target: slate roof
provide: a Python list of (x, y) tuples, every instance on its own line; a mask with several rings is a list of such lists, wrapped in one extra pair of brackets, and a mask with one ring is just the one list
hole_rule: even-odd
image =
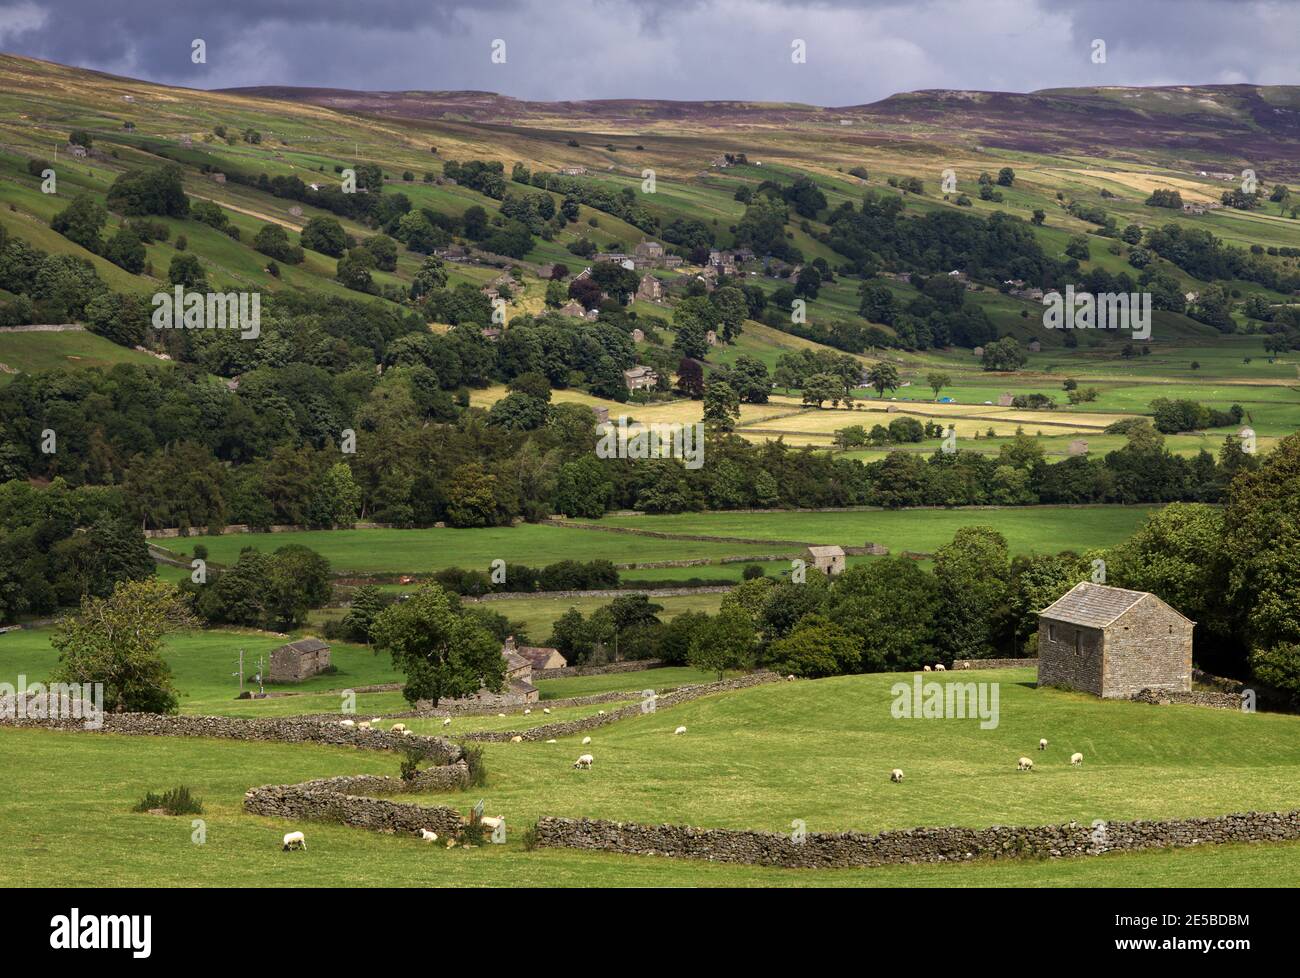
[(808, 552), (815, 557), (830, 557), (845, 556), (844, 550), (839, 546), (831, 545), (833, 546), (811, 546), (807, 548)]
[(280, 651), (284, 649), (289, 649), (296, 652), (307, 653), (329, 648), (330, 646), (325, 642), (317, 638), (306, 638), (293, 642), (289, 643), (276, 649), (275, 651)]
[(1136, 591), (1085, 582), (1081, 582), (1051, 605), (1039, 612), (1041, 616), (1068, 623), (1095, 628), (1106, 628), (1142, 600), (1149, 596), (1149, 592)]

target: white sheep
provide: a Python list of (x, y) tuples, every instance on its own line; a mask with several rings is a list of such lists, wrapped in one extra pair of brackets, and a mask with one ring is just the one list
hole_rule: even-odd
[(1032, 760), (1026, 757), (1020, 757), (1018, 760), (1017, 769), (1021, 771), (1032, 771), (1033, 767), (1033, 763)]
[(530, 715), (532, 711), (530, 710), (532, 709), (526, 709), (523, 711), (523, 715)]
[(518, 743), (522, 742), (523, 738), (519, 735), (515, 735), (510, 738), (510, 743)]
[(791, 682), (795, 681), (795, 677), (793, 674), (789, 674), (786, 678), (787, 682)]
[(588, 753), (580, 756), (577, 760), (574, 765), (575, 768), (584, 769), (590, 769), (594, 760), (593, 756)]
[(687, 728), (684, 726), (678, 726), (673, 733), (676, 735), (682, 735), (687, 732)]
[(1046, 750), (1048, 743), (1047, 738), (1041, 738), (1039, 742), (1039, 751)]
[(936, 672), (941, 672), (946, 671), (946, 667), (941, 663), (937, 663), (934, 668)]
[(543, 711), (544, 714), (548, 715), (552, 712), (550, 708), (544, 708)]
[(446, 717), (448, 718), (444, 718), (442, 725), (445, 727), (450, 725), (452, 721), (450, 717)]
[(306, 850), (305, 836), (302, 831), (287, 832), (283, 837), (282, 851), (288, 851), (299, 848)]
[(928, 673), (932, 671), (931, 666), (927, 665), (926, 664), (923, 668), (924, 672)]
[(1077, 766), (1081, 765), (1083, 761), (1083, 754), (1077, 752), (1072, 754), (1070, 761), (1071, 765)]
[(383, 717), (376, 717), (371, 719), (370, 724), (373, 726), (377, 726), (383, 722)]
[(339, 725), (346, 728), (350, 728), (355, 727), (355, 722), (350, 719), (345, 719), (341, 721), (340, 720)]
[(398, 723), (393, 725), (390, 729), (391, 732), (396, 733), (404, 733), (407, 729), (405, 725), (401, 723)]
[(430, 830), (422, 829), (420, 831), (422, 841), (431, 843), (437, 841), (438, 837), (436, 833)]
[(361, 721), (357, 724), (357, 728), (363, 730), (370, 730), (370, 721)]
[(591, 743), (591, 736), (587, 736), (582, 739), (581, 744), (585, 746)]
[(603, 710), (599, 710), (597, 715), (601, 716), (605, 715), (605, 711)]
[(902, 783), (904, 776), (904, 772), (900, 769), (894, 769), (891, 771), (890, 780), (894, 783)]
[(557, 739), (548, 739), (548, 740), (544, 742), (548, 744), (553, 744), (557, 743)]
[(415, 735), (413, 731), (408, 728), (402, 730), (402, 735), (407, 737)]

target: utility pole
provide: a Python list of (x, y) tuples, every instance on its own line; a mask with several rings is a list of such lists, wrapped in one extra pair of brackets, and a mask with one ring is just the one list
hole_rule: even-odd
[(240, 690), (241, 696), (244, 691), (244, 649), (239, 649), (238, 672), (235, 674), (239, 677)]

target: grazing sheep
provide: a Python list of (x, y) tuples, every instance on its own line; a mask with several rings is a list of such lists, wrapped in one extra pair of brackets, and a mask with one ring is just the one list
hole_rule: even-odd
[(1018, 760), (1017, 769), (1021, 771), (1032, 771), (1033, 767), (1033, 761), (1026, 757), (1020, 757)]
[(590, 769), (594, 760), (593, 756), (590, 754), (582, 754), (577, 760), (574, 765), (575, 768), (584, 769)]
[(306, 850), (305, 836), (302, 831), (287, 832), (283, 837), (282, 851), (288, 851), (299, 848)]
[(591, 743), (591, 737), (586, 735), (581, 742), (584, 746)]
[(398, 723), (393, 725), (390, 729), (391, 732), (396, 733), (404, 733), (407, 729), (405, 725), (401, 723)]
[(787, 682), (791, 682), (795, 681), (795, 677), (793, 674), (789, 674), (786, 678)]
[(450, 717), (446, 717), (448, 718), (444, 718), (442, 725), (445, 727), (450, 725), (452, 721)]
[(544, 708), (543, 711), (544, 714), (548, 715), (552, 712), (550, 708)]
[(904, 772), (900, 769), (894, 769), (891, 771), (890, 780), (894, 783), (902, 783), (904, 776)]
[(345, 719), (339, 722), (339, 726), (350, 728), (355, 727), (355, 722), (350, 719)]
[(553, 744), (557, 743), (557, 739), (548, 739), (548, 740), (544, 742), (548, 744)]
[(504, 822), (504, 816), (499, 815), (495, 817), (484, 816), (480, 818), (480, 824), (485, 828), (493, 830), (501, 826)]
[(402, 735), (407, 737), (415, 735), (413, 730), (407, 729), (403, 729)]
[(523, 715), (530, 715), (532, 711), (530, 710), (532, 709), (526, 709), (523, 711)]
[(676, 735), (682, 735), (687, 732), (687, 728), (684, 726), (678, 726), (673, 733)]
[(941, 672), (946, 671), (946, 667), (941, 663), (935, 664), (934, 670), (937, 672)]
[(923, 671), (927, 673), (932, 671), (931, 666), (927, 665), (923, 666)]
[(599, 710), (597, 714), (601, 716), (605, 715), (605, 711), (603, 710)]
[(1048, 743), (1047, 738), (1041, 738), (1039, 742), (1039, 750), (1046, 750)]
[(510, 743), (518, 743), (522, 742), (523, 738), (519, 735), (514, 736), (510, 738)]
[(437, 841), (438, 837), (436, 833), (430, 830), (422, 829), (420, 831), (422, 840), (426, 842), (433, 842)]
[(1078, 766), (1082, 764), (1083, 760), (1083, 755), (1077, 752), (1071, 755), (1070, 761), (1071, 765)]
[(370, 730), (370, 721), (360, 721), (357, 725), (358, 729), (365, 730)]
[(506, 716), (504, 713), (499, 713), (496, 715), (500, 718), (502, 718)]
[(383, 717), (376, 717), (371, 719), (370, 723), (372, 726), (376, 726), (383, 722)]

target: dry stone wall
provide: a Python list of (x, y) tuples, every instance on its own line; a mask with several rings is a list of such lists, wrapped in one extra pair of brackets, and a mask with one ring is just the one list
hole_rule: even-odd
[(369, 750), (402, 750), (415, 746), (423, 749), (425, 757), (442, 765), (451, 765), (463, 759), (463, 751), (459, 746), (441, 737), (396, 734), (385, 731), (340, 726), (339, 719), (271, 718), (249, 718), (131, 713), (105, 713), (101, 728), (87, 731), (84, 720), (25, 718), (0, 715), (0, 725), (132, 735), (209, 737), (222, 739), (349, 746)]
[(1002, 659), (976, 659), (954, 660), (951, 668), (958, 671), (971, 670), (982, 670), (1029, 667), (1037, 668), (1039, 663), (1038, 658), (1004, 658)]
[(417, 833), (425, 828), (448, 837), (460, 831), (465, 821), (457, 810), (443, 806), (425, 806), (351, 794), (354, 789), (372, 791), (373, 778), (339, 778), (317, 780), (294, 785), (271, 785), (250, 789), (245, 795), (243, 808), (247, 813), (291, 820), (336, 822), (373, 831), (392, 833)]
[[(538, 741), (572, 735), (601, 727), (643, 713), (643, 706), (640, 702), (611, 711), (575, 720), (557, 722), (523, 730), (471, 732), (461, 735), (461, 739), (474, 741), (507, 742), (517, 736), (526, 741)], [(656, 709), (664, 708), (716, 693), (736, 690), (782, 680), (776, 673), (761, 672), (734, 679), (699, 685), (681, 687), (674, 691), (657, 696)]]
[(1100, 829), (1077, 823), (1033, 827), (923, 828), (878, 833), (809, 833), (798, 843), (790, 835), (742, 830), (705, 829), (676, 825), (643, 825), (602, 820), (543, 817), (536, 825), (537, 846), (800, 868), (872, 867), (893, 864), (960, 862), (977, 859), (1078, 857), (1113, 852), (1240, 842), (1276, 842), (1300, 839), (1300, 810), (1267, 813), (1247, 812), (1208, 818), (1156, 821), (1111, 822)]

